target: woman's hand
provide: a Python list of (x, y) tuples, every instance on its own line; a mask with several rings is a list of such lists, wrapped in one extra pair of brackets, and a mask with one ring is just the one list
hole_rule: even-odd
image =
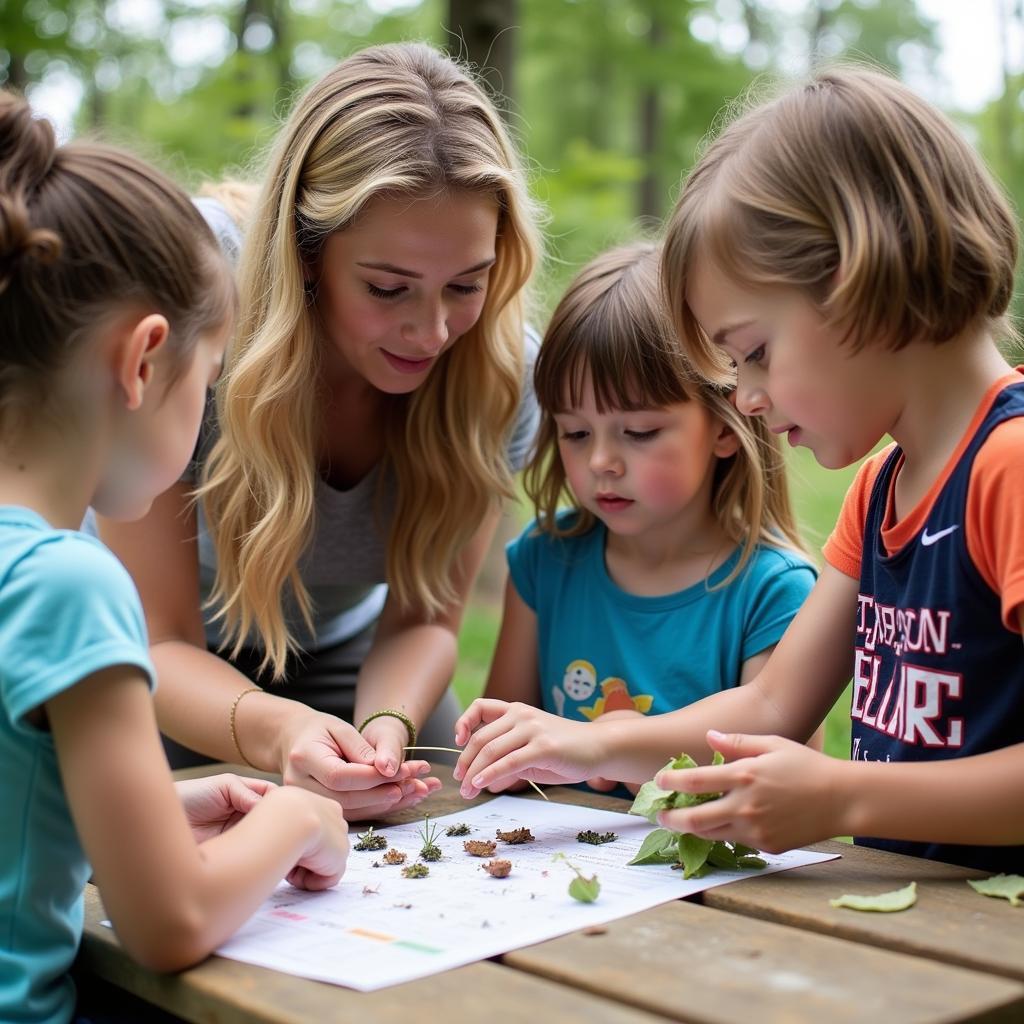
[[(402, 762), (399, 757), (395, 772), (387, 777), (376, 768), (377, 751), (369, 740), (377, 735), (363, 736), (351, 725), (333, 716), (316, 712), (300, 704), (282, 727), (282, 772), (285, 783), (295, 785), (335, 800), (344, 809), (346, 818), (353, 820), (378, 817), (387, 813), (416, 805), (442, 785), (437, 778), (421, 778), (430, 772), (429, 762), (418, 760)], [(404, 736), (406, 726), (396, 720)]]
[(183, 781), (175, 783), (177, 793), (196, 842), (201, 843), (228, 830), (256, 806), (267, 792), (276, 788), (274, 783), (266, 780), (238, 776), (233, 774), (222, 774), (210, 777)]
[(480, 698), (474, 701), (456, 723), (456, 744), (466, 746), (454, 770), (455, 780), (462, 780), (460, 794), (467, 799), (477, 796), (484, 788), (501, 786), (515, 779), (550, 784), (578, 783), (597, 774), (602, 760), (601, 748), (591, 724), (566, 720), (525, 704)]

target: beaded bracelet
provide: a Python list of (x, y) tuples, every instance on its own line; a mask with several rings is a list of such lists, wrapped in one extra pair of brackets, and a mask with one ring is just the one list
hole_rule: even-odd
[(236, 718), (237, 708), (241, 700), (247, 695), (256, 692), (263, 692), (260, 687), (250, 687), (237, 694), (231, 706), (229, 716), (229, 725), (231, 737), (235, 748), (242, 762), (250, 768), (259, 769), (245, 755), (241, 749), (236, 730)]
[(361, 734), (366, 726), (375, 719), (386, 716), (396, 718), (404, 724), (408, 733), (409, 746), (414, 746), (416, 742), (417, 732), (415, 725), (407, 715), (396, 709), (384, 709), (373, 713), (366, 718), (359, 727), (358, 730)]

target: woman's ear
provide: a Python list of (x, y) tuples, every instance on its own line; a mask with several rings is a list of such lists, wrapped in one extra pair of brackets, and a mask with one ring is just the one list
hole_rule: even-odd
[(727, 458), (736, 454), (739, 449), (739, 440), (733, 428), (723, 421), (718, 420), (718, 431), (713, 448), (713, 454), (719, 458)]
[(164, 315), (152, 313), (139, 318), (131, 317), (123, 321), (115, 342), (114, 355), (114, 366), (117, 382), (124, 395), (126, 408), (130, 411), (136, 411), (142, 404), (145, 390), (151, 385), (154, 373), (154, 361), (169, 337), (169, 323)]

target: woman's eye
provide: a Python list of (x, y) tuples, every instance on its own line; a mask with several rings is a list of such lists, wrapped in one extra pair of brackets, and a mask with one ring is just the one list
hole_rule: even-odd
[(757, 364), (762, 362), (765, 354), (766, 345), (762, 344), (750, 351), (744, 359), (744, 362), (748, 364)]
[(642, 431), (630, 430), (626, 430), (625, 433), (631, 440), (640, 442), (653, 440), (660, 432), (659, 428)]
[(394, 289), (386, 289), (380, 288), (366, 281), (366, 287), (369, 293), (373, 296), (382, 299), (392, 299), (398, 297), (401, 293), (405, 291), (405, 286), (400, 286)]
[(482, 291), (482, 286), (478, 283), (471, 285), (456, 284), (454, 283), (449, 286), (452, 290), (461, 295), (471, 295)]

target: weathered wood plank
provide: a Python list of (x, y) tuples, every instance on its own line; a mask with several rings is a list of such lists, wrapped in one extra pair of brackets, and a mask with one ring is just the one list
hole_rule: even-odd
[(485, 961), (372, 993), (362, 993), (216, 957), (178, 975), (157, 975), (138, 966), (125, 953), (111, 930), (99, 924), (105, 917), (96, 888), (87, 887), (85, 938), (76, 967), (195, 1024), (325, 1024), (336, 1021), (405, 1024), (417, 1020), (442, 1020), (456, 1024), (519, 1024), (532, 1013), (547, 1022), (601, 1021), (610, 1024), (664, 1024), (666, 1019), (548, 980)]
[[(965, 878), (985, 877), (983, 872), (828, 841), (810, 848), (842, 854), (842, 859), (765, 877), (752, 876), (740, 882), (707, 890), (701, 898), (705, 906), (949, 963), (1024, 981), (1024, 908), (1014, 908), (1006, 901), (979, 896), (966, 883)], [(879, 893), (904, 886), (916, 880), (918, 901), (909, 911), (892, 914), (861, 913), (830, 907), (828, 900), (845, 893)]]
[(835, 1024), (952, 1024), (956, 1022), (1007, 1022), (1024, 1020), (1024, 984), (884, 950), (719, 911), (682, 901), (655, 908), (588, 932), (579, 932), (507, 954), (501, 959), (507, 965), (690, 1024), (726, 1024), (748, 1020), (764, 1024), (788, 1024), (795, 1021)]

